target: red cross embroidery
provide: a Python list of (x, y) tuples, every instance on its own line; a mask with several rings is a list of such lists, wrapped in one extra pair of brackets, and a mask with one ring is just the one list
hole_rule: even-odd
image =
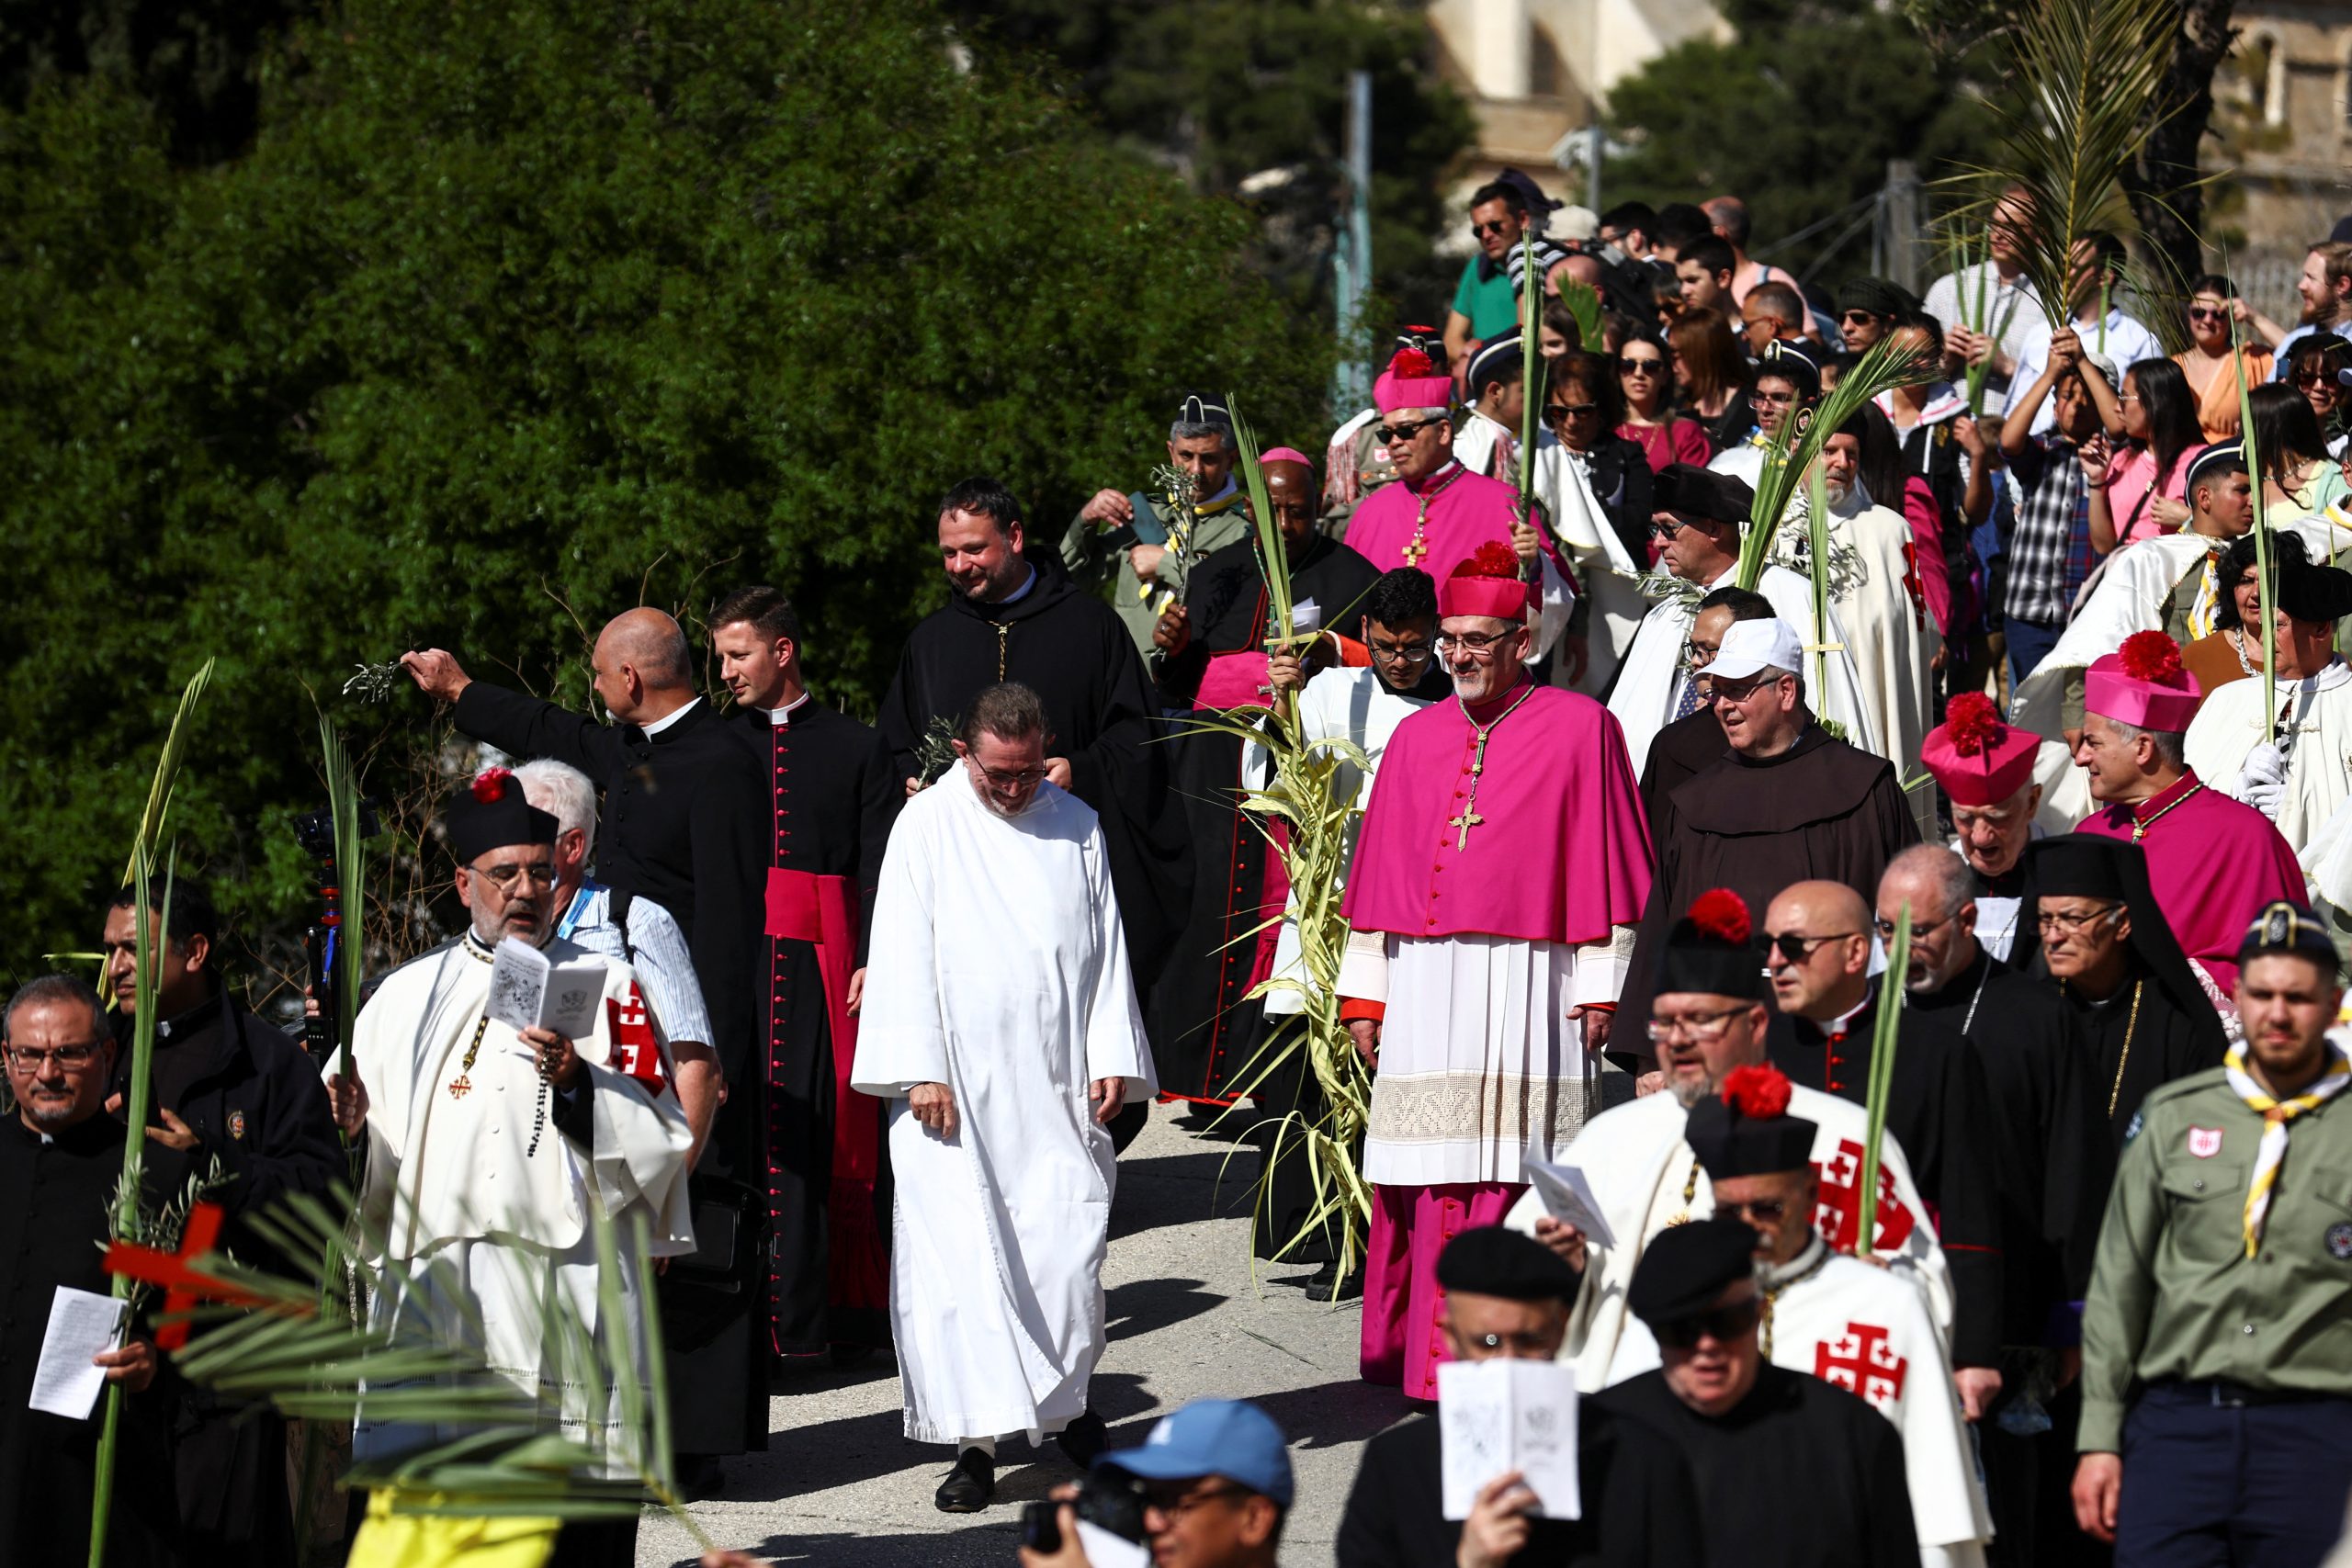
[[(191, 1261), (212, 1252), (225, 1216), (219, 1204), (198, 1203), (191, 1207), (183, 1230), (181, 1248), (176, 1254), (119, 1241), (109, 1242), (103, 1259), (107, 1272), (165, 1289), (163, 1316), (185, 1314), (204, 1302), (249, 1306), (264, 1304), (264, 1299), (190, 1268)], [(157, 1348), (168, 1351), (185, 1347), (192, 1325), (183, 1316), (179, 1321), (164, 1323), (154, 1337)]]
[(1886, 1330), (1873, 1325), (1849, 1322), (1843, 1334), (1816, 1345), (1814, 1374), (1884, 1409), (1899, 1399), (1908, 1362), (1893, 1353)]
[[(1815, 1225), (1835, 1251), (1851, 1252), (1858, 1232), (1858, 1202), (1855, 1190), (1859, 1183), (1863, 1151), (1858, 1139), (1840, 1140), (1836, 1153), (1828, 1161), (1815, 1161), (1820, 1187)], [(1878, 1197), (1874, 1251), (1899, 1251), (1914, 1229), (1914, 1216), (1897, 1197), (1893, 1173), (1883, 1162), (1878, 1174)]]
[(661, 1054), (648, 1010), (633, 981), (626, 983), (622, 994), (605, 999), (614, 1046), (614, 1060), (619, 1071), (644, 1083), (650, 1093), (659, 1096), (665, 1087)]

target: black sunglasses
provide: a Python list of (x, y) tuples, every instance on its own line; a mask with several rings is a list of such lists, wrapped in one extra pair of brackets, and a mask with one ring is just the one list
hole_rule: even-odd
[(1424, 430), (1442, 421), (1438, 418), (1431, 418), (1414, 422), (1396, 423), (1382, 423), (1374, 428), (1375, 438), (1385, 446), (1400, 440), (1410, 440)]
[(1811, 936), (1796, 932), (1788, 932), (1766, 936), (1768, 950), (1775, 950), (1790, 964), (1803, 964), (1823, 944), (1860, 935), (1859, 931)]
[(1755, 1328), (1760, 1317), (1760, 1302), (1751, 1299), (1683, 1318), (1664, 1321), (1654, 1325), (1654, 1337), (1663, 1348), (1679, 1350), (1690, 1349), (1705, 1336), (1725, 1344), (1742, 1338)]

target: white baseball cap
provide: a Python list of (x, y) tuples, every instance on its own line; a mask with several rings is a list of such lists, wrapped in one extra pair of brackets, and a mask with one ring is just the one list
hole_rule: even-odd
[(1803, 646), (1796, 633), (1785, 621), (1776, 618), (1734, 622), (1727, 629), (1713, 660), (1697, 673), (1704, 676), (1736, 681), (1747, 678), (1769, 666), (1793, 673), (1802, 670)]

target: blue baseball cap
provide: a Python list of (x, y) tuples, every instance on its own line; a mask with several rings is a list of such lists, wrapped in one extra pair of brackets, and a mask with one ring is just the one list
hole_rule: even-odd
[(1140, 1447), (1103, 1453), (1095, 1460), (1096, 1469), (1114, 1469), (1144, 1480), (1189, 1480), (1213, 1475), (1224, 1477), (1265, 1496), (1287, 1510), (1294, 1498), (1294, 1480), (1283, 1435), (1273, 1420), (1249, 1402), (1199, 1399), (1159, 1419)]

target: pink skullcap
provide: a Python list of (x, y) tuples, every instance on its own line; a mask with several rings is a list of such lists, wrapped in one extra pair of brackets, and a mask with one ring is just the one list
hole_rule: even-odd
[(1270, 450), (1261, 455), (1260, 461), (1261, 467), (1274, 463), (1287, 461), (1313, 468), (1312, 460), (1303, 453), (1292, 447), (1281, 446)]

